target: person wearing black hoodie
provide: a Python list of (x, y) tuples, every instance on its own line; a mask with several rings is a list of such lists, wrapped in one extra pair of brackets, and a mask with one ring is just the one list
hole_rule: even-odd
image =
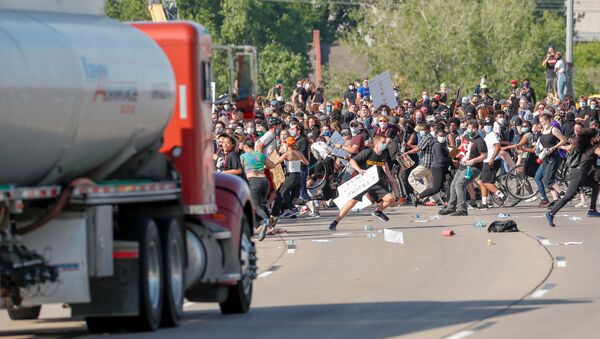
[(568, 139), (574, 136), (575, 115), (575, 113), (573, 112), (568, 112), (566, 115), (566, 120), (563, 122), (562, 127), (564, 136)]

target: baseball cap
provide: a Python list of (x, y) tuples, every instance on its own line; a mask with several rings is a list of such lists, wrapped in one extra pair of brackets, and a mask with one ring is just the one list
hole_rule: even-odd
[(513, 84), (518, 84), (518, 80), (514, 79), (510, 82)]

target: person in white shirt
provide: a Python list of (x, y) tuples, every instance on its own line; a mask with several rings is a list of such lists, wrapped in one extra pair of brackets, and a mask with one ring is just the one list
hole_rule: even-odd
[(561, 102), (564, 98), (567, 81), (566, 70), (566, 65), (562, 57), (560, 52), (556, 52), (554, 57), (558, 60), (555, 65), (554, 70), (557, 75), (558, 83), (557, 81), (558, 95)]
[(484, 139), (487, 147), (487, 156), (485, 160), (483, 160), (483, 166), (478, 183), (480, 187), (482, 200), (481, 204), (479, 205), (479, 209), (487, 209), (490, 205), (488, 202), (488, 194), (494, 194), (500, 198), (504, 198), (504, 194), (495, 186), (496, 174), (501, 165), (501, 157), (499, 156), (501, 149), (500, 140), (497, 133), (493, 129), (493, 123), (489, 122), (484, 125), (484, 131), (486, 135)]

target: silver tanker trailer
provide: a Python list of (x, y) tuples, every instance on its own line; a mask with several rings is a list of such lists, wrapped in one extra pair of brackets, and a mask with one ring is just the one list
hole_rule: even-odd
[[(153, 330), (161, 326), (176, 326), (182, 317), (184, 299), (219, 302), (224, 313), (246, 312), (249, 308), (256, 268), (255, 246), (251, 241), (253, 216), (247, 185), (237, 178), (213, 174), (209, 151), (210, 130), (207, 126), (209, 98), (199, 96), (210, 75), (199, 72), (200, 61), (186, 69), (171, 57), (167, 44), (139, 29), (104, 17), (102, 0), (85, 1), (69, 0), (21, 1), (0, 0), (0, 202), (0, 309), (5, 308), (14, 320), (37, 318), (42, 304), (61, 303), (69, 306), (74, 316), (84, 317), (91, 332), (119, 330)], [(210, 38), (202, 27), (191, 23), (179, 22), (174, 24), (147, 25), (148, 29), (192, 32), (181, 53), (210, 60)], [(203, 79), (189, 77), (189, 73), (205, 75)]]

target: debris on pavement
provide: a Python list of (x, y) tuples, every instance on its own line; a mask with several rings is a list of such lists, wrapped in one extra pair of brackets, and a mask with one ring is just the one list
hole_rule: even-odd
[(487, 240), (487, 245), (489, 246), (496, 245), (495, 241), (494, 241), (490, 239)]
[(366, 236), (367, 238), (372, 239), (376, 238), (377, 234), (372, 233), (368, 233)]
[(473, 224), (473, 227), (476, 228), (485, 228), (487, 224), (486, 223), (486, 222), (482, 220), (479, 220)]
[(451, 237), (449, 236), (454, 236), (456, 233), (452, 230), (443, 230), (442, 235), (444, 236)]
[(403, 232), (399, 231), (395, 231), (390, 229), (384, 229), (384, 240), (388, 242), (403, 244), (404, 244), (404, 241)]
[(364, 228), (365, 231), (368, 231), (373, 230), (373, 226), (371, 226), (365, 225)]

